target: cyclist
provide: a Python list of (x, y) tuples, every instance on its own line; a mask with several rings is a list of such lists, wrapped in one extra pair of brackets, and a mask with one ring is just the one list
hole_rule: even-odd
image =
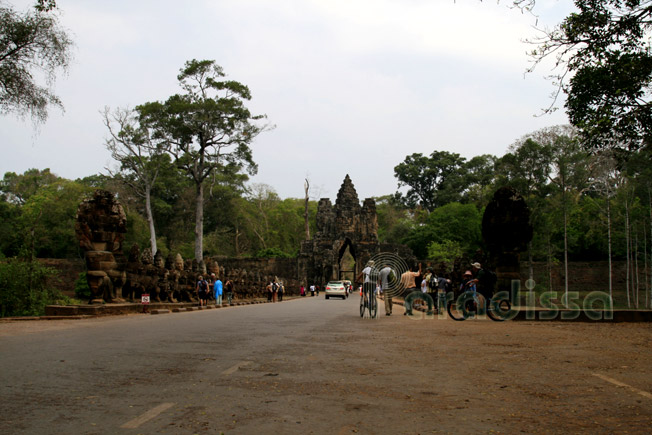
[(460, 287), (460, 292), (469, 291), (476, 292), (476, 284), (477, 280), (473, 279), (472, 271), (468, 270), (463, 274), (462, 284), (461, 282)]
[(371, 281), (371, 276), (375, 262), (373, 260), (369, 260), (366, 265), (366, 266), (360, 273), (356, 279), (359, 282), (364, 276), (363, 285), (363, 290), (365, 301), (367, 297), (367, 294), (372, 295), (374, 294), (375, 284)]
[(471, 271), (467, 270), (463, 275), (462, 283), (460, 285), (460, 294), (467, 292), (472, 292), (474, 298), (465, 302), (466, 309), (472, 309), (475, 313), (477, 310), (477, 303), (475, 302), (476, 292), (477, 294), (476, 284), (477, 280), (474, 279)]
[(477, 291), (484, 297), (487, 302), (493, 297), (494, 288), (496, 281), (496, 277), (494, 273), (490, 271), (483, 268), (480, 263), (476, 262), (471, 265), (474, 270), (475, 274), (474, 279), (477, 287)]

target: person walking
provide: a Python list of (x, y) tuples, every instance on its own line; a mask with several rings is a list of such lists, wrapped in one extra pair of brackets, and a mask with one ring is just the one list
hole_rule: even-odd
[(197, 293), (200, 304), (200, 306), (204, 306), (207, 302), (208, 295), (207, 295), (209, 287), (207, 281), (203, 279), (203, 276), (199, 275), (198, 280), (196, 287), (196, 293)]
[(391, 316), (392, 312), (393, 302), (391, 292), (389, 291), (390, 283), (390, 277), (393, 273), (393, 270), (386, 263), (380, 271), (378, 280), (384, 297), (385, 312), (386, 316)]
[(231, 305), (234, 293), (234, 286), (232, 282), (233, 281), (226, 279), (228, 280), (224, 283), (224, 287), (227, 299), (228, 304)]
[[(422, 275), (421, 263), (419, 263), (418, 273), (413, 266), (408, 271), (404, 272), (401, 276), (401, 282), (402, 286), (405, 290), (407, 296), (408, 295), (417, 289), (416, 278)], [(412, 309), (411, 305), (406, 303), (404, 315), (412, 315)]]
[(208, 288), (206, 292), (207, 294), (207, 300), (206, 304), (207, 306), (209, 301), (212, 296), (215, 300), (214, 295), (214, 290), (213, 292), (215, 281), (216, 281), (216, 277), (215, 273), (211, 273), (207, 280)]
[(279, 282), (278, 289), (278, 302), (281, 302), (283, 299), (284, 290), (284, 286), (282, 282)]
[(273, 289), (272, 287), (273, 283), (271, 282), (267, 285), (266, 290), (267, 288), (267, 297), (268, 302), (270, 302), (272, 301)]
[(213, 289), (214, 289), (214, 294), (216, 302), (216, 305), (220, 306), (222, 305), (223, 285), (222, 281), (218, 278), (216, 278)]

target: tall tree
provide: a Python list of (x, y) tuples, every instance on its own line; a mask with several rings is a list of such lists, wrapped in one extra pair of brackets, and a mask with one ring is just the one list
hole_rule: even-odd
[(612, 246), (613, 242), (612, 231), (612, 201), (622, 183), (622, 174), (615, 159), (611, 150), (607, 150), (597, 154), (591, 158), (590, 171), (591, 169), (590, 186), (605, 199), (605, 205), (601, 211), (605, 214), (607, 229), (608, 271), (608, 288), (610, 297), (613, 301), (613, 278), (612, 255)]
[[(52, 86), (59, 71), (66, 71), (71, 60), (72, 41), (59, 24), (56, 16), (51, 11), (57, 6), (53, 0), (39, 0), (32, 11), (20, 13), (0, 1), (0, 114), (15, 113), (21, 116), (30, 115), (36, 122), (43, 122), (47, 119), (49, 106), (63, 107), (59, 98), (53, 93)], [(34, 77), (39, 74), (45, 75), (45, 84), (39, 84)]]
[(3, 178), (0, 182), (0, 192), (3, 192), (8, 202), (12, 202), (20, 205), (24, 205), (28, 201), (30, 197), (37, 193), (40, 189), (49, 185), (57, 181), (59, 177), (50, 172), (49, 168), (42, 170), (33, 168), (28, 170), (21, 174), (17, 174), (13, 172), (9, 172), (5, 173)]
[[(636, 149), (652, 141), (652, 54), (649, 37), (652, 26), (652, 0), (574, 0), (578, 12), (572, 13), (553, 29), (542, 31), (540, 37), (531, 41), (538, 46), (531, 53), (535, 67), (546, 58), (554, 56), (556, 65), (561, 71), (554, 77), (558, 93), (563, 92), (567, 95), (565, 106), (571, 123), (579, 128), (585, 145), (592, 148), (601, 148), (607, 145), (623, 145), (630, 149)], [(526, 6), (532, 6), (534, 0), (522, 2)], [(604, 141), (615, 136), (617, 141)]]
[(153, 254), (157, 252), (157, 247), (155, 223), (152, 208), (152, 191), (157, 181), (162, 165), (168, 165), (170, 160), (168, 154), (169, 144), (164, 140), (157, 140), (153, 138), (153, 132), (138, 122), (138, 112), (127, 109), (116, 109), (112, 113), (108, 107), (103, 111), (103, 121), (110, 135), (105, 144), (113, 159), (120, 163), (120, 173), (114, 173), (111, 169), (107, 168), (111, 174), (127, 185), (140, 197), (145, 201), (145, 211), (150, 233), (150, 247)]
[(258, 125), (256, 121), (263, 119), (265, 115), (253, 115), (245, 105), (245, 100), (252, 98), (248, 87), (236, 81), (224, 79), (225, 75), (221, 67), (212, 60), (192, 60), (187, 62), (177, 77), (185, 93), (173, 95), (164, 102), (150, 102), (137, 107), (141, 115), (140, 122), (157, 133), (153, 136), (170, 144), (170, 150), (178, 166), (186, 172), (195, 185), (195, 258), (199, 261), (203, 259), (204, 189), (207, 179), (217, 176), (217, 172), (245, 169), (251, 174), (255, 174), (257, 169), (249, 145), (257, 135), (269, 127), (265, 125)]
[(462, 176), (465, 189), (463, 196), (464, 201), (474, 203), (479, 209), (485, 206), (490, 198), (490, 194), (489, 190), (497, 175), (495, 168), (497, 160), (496, 156), (486, 154), (473, 157), (466, 162), (461, 169)]
[(310, 186), (309, 179), (305, 177), (304, 189), (305, 193), (304, 202), (304, 221), (305, 241), (310, 240), (310, 234), (309, 215), (308, 211), (309, 207), (309, 198)]
[[(530, 217), (532, 225), (537, 228), (540, 220), (545, 219), (545, 199), (549, 193), (548, 178), (550, 171), (551, 149), (538, 142), (532, 134), (524, 137), (510, 146), (510, 152), (504, 155), (497, 164), (498, 168), (498, 185), (509, 185), (516, 189), (526, 200), (531, 211)], [(533, 279), (533, 241), (528, 241), (528, 250), (529, 277)]]
[(564, 247), (564, 278), (566, 299), (568, 296), (568, 253), (569, 249), (568, 242), (568, 227), (569, 205), (577, 201), (580, 195), (584, 193), (588, 182), (587, 164), (589, 155), (581, 149), (571, 129), (568, 134), (551, 134), (546, 145), (553, 150), (551, 162), (552, 166), (550, 180), (560, 191), (562, 200)]
[(398, 193), (397, 195), (407, 206), (412, 207), (419, 205), (429, 211), (450, 202), (459, 201), (464, 190), (463, 181), (461, 170), (466, 160), (458, 154), (445, 151), (434, 151), (427, 157), (419, 153), (415, 153), (406, 157), (404, 161), (394, 168), (395, 176), (398, 180), (399, 188), (405, 186), (409, 188), (405, 195)]

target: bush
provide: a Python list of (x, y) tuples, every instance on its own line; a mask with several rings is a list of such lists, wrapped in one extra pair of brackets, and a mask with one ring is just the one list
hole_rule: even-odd
[(86, 272), (81, 272), (76, 280), (74, 289), (76, 298), (87, 301), (91, 300), (91, 291), (87, 281), (87, 276)]
[(46, 267), (35, 261), (30, 262), (14, 258), (0, 262), (0, 317), (13, 316), (37, 316), (43, 314), (46, 305), (53, 303), (60, 295), (58, 291), (46, 287), (47, 279), (56, 275), (56, 271)]
[(257, 258), (292, 258), (292, 255), (288, 254), (280, 249), (275, 247), (269, 248), (259, 250), (256, 255)]

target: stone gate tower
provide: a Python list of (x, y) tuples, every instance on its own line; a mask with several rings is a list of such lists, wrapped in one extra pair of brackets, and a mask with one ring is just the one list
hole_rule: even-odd
[(380, 251), (377, 232), (378, 226), (375, 202), (373, 198), (366, 198), (361, 206), (355, 189), (348, 174), (347, 174), (338, 193), (335, 207), (327, 197), (319, 200), (316, 218), (316, 232), (313, 239), (302, 242), (298, 265), (299, 279), (304, 285), (317, 284), (322, 286), (330, 280), (343, 279), (342, 260), (347, 250), (355, 262), (353, 273), (356, 277), (371, 257)]

